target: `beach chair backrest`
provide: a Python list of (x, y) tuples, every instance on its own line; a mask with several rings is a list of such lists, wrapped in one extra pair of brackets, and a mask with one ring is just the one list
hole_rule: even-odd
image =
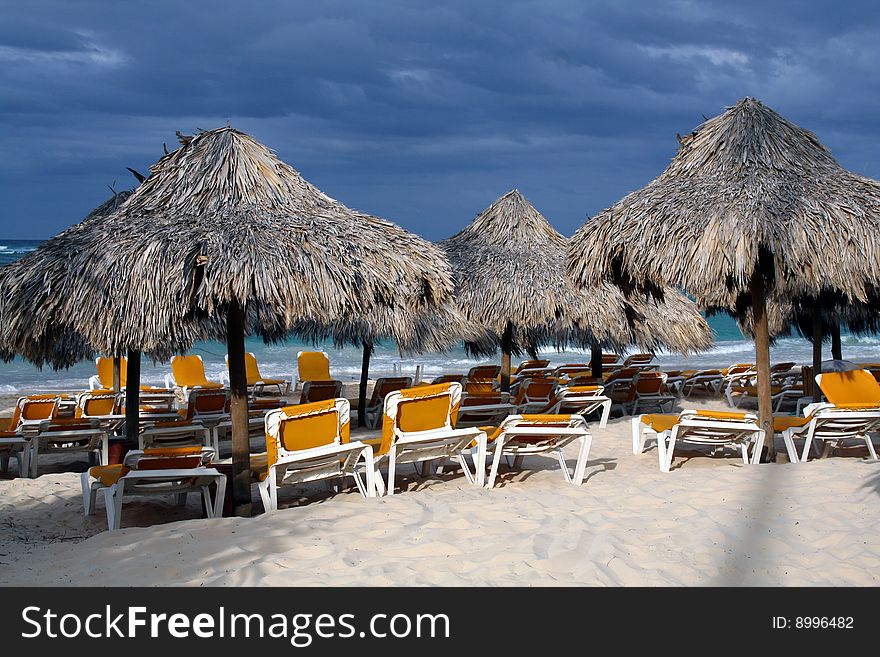
[(613, 371), (606, 380), (606, 384), (612, 382), (621, 380), (632, 379), (640, 370), (634, 367), (626, 367)]
[(650, 363), (654, 360), (654, 354), (642, 353), (637, 353), (631, 355), (624, 360), (624, 367), (628, 367), (638, 365), (646, 365)]
[(305, 381), (299, 403), (302, 404), (324, 401), (341, 397), (343, 386), (342, 382), (337, 380), (330, 380), (326, 381)]
[(536, 360), (527, 360), (523, 361), (519, 364), (513, 374), (517, 374), (527, 369), (541, 369), (545, 368), (549, 366), (550, 362), (549, 360), (538, 359)]
[[(259, 381), (263, 379), (258, 366), (255, 356), (252, 352), (246, 352), (245, 356), (246, 386), (253, 386)], [(228, 354), (225, 356), (225, 360), (227, 371), (229, 367), (229, 359)]]
[(230, 409), (230, 399), (226, 391), (222, 389), (196, 389), (190, 393), (187, 405), (186, 416), (187, 419), (195, 419), (206, 416), (215, 416), (227, 414)]
[(381, 377), (376, 380), (369, 404), (370, 407), (381, 405), (388, 393), (410, 387), (412, 384), (412, 377)]
[(467, 394), (491, 394), (495, 391), (493, 381), (489, 380), (468, 380), (465, 384), (464, 389)]
[(589, 363), (568, 363), (557, 366), (553, 371), (553, 375), (558, 377), (582, 374), (589, 374), (591, 371)]
[(10, 423), (14, 430), (23, 421), (30, 421), (50, 419), (57, 417), (60, 401), (60, 397), (51, 395), (31, 395), (31, 396), (19, 398), (13, 415), (13, 419)]
[(868, 370), (852, 370), (851, 371), (822, 373), (816, 376), (816, 381), (825, 396), (830, 403), (843, 408), (864, 406), (868, 407), (880, 405), (880, 384)]
[(667, 379), (667, 374), (660, 372), (640, 372), (633, 377), (633, 388), (636, 393), (641, 394), (653, 394), (658, 393), (662, 390)]
[(78, 395), (75, 413), (76, 418), (117, 414), (121, 411), (120, 404), (120, 394), (116, 393), (111, 390), (94, 390)]
[(204, 369), (204, 365), (201, 356), (195, 354), (193, 355), (178, 355), (172, 357), (171, 362), (172, 374), (177, 385), (181, 387), (187, 387), (202, 386), (208, 383)]
[(157, 447), (129, 452), (123, 459), (124, 465), (132, 470), (190, 469), (199, 467), (210, 463), (214, 455), (213, 449), (199, 446), (182, 446), (178, 447)]
[(737, 363), (739, 364), (734, 364), (728, 367), (723, 373), (728, 376), (746, 373), (755, 371), (755, 367), (756, 367), (754, 363)]
[(772, 373), (780, 373), (787, 372), (795, 366), (795, 362), (781, 362), (783, 363), (778, 363), (771, 366), (770, 371)]
[(393, 443), (396, 432), (404, 433), (446, 428), (454, 428), (462, 396), (462, 386), (458, 383), (452, 382), (393, 391), (385, 397), (383, 409), (382, 438), (378, 454), (387, 453)]
[(348, 443), (350, 439), (350, 402), (343, 397), (311, 403), (285, 407), (268, 412), (265, 417), (265, 430), (269, 465), (278, 462), (278, 457), (287, 453), (300, 451), (333, 444)]
[(585, 375), (581, 376), (577, 376), (569, 380), (568, 388), (577, 387), (593, 386), (594, 387), (604, 385), (604, 379), (600, 379), (592, 376), (593, 375)]
[[(95, 360), (98, 377), (102, 387), (105, 389), (113, 389), (113, 358), (99, 357)], [(125, 387), (127, 379), (127, 362), (125, 357), (120, 357), (120, 385)]]
[(556, 389), (556, 382), (550, 379), (536, 379), (530, 378), (525, 380), (520, 384), (514, 404), (518, 405), (523, 403), (548, 402), (552, 397)]
[(324, 381), (331, 380), (330, 369), (330, 363), (328, 353), (321, 351), (299, 351), (297, 357), (298, 377), (300, 381)]
[(467, 378), (470, 382), (475, 380), (482, 381), (487, 380), (494, 381), (500, 374), (501, 369), (500, 366), (494, 365), (479, 365), (471, 368), (468, 373)]
[(462, 383), (467, 376), (463, 374), (445, 374), (437, 377), (431, 381), (431, 384), (436, 384), (453, 382)]

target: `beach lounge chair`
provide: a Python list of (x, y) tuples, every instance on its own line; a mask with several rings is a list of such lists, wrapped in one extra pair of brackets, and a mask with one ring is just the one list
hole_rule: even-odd
[[(376, 488), (374, 478), (373, 452), (371, 446), (359, 441), (350, 442), (350, 408), (348, 399), (339, 398), (287, 407), (271, 411), (265, 416), (266, 454), (251, 456), (251, 470), (259, 479), (258, 488), (266, 512), (276, 511), (278, 506), (277, 492), (279, 485), (305, 482), (333, 478), (352, 477), (363, 497), (374, 497)], [(361, 477), (359, 467), (364, 469), (366, 482)]]
[(171, 360), (172, 373), (165, 376), (165, 384), (167, 389), (181, 389), (185, 402), (188, 397), (189, 391), (195, 388), (223, 388), (222, 383), (210, 381), (206, 378), (203, 361), (200, 355), (181, 355), (173, 356)]
[[(646, 414), (632, 418), (633, 454), (642, 454), (647, 438), (653, 435), (657, 440), (659, 465), (661, 472), (670, 472), (676, 444), (685, 443), (716, 448), (737, 447), (741, 450), (743, 462), (755, 464), (759, 462), (764, 441), (764, 433), (758, 424), (757, 416), (750, 413), (722, 412), (689, 409), (682, 411), (679, 415), (663, 414)], [(748, 453), (750, 447), (752, 451), (751, 462)]]
[[(566, 415), (540, 414), (538, 415), (511, 415), (504, 420), (498, 428), (487, 428), (488, 449), (494, 450), (487, 486), (491, 489), (495, 483), (500, 462), (502, 456), (512, 457), (516, 468), (521, 467), (524, 456), (553, 454), (558, 458), (565, 480), (575, 485), (582, 485), (592, 440), (586, 421), (582, 415)], [(581, 445), (577, 461), (573, 472), (569, 471), (562, 450), (568, 444), (575, 440), (581, 440)]]
[(714, 396), (720, 394), (725, 382), (721, 369), (706, 369), (682, 372), (685, 375), (680, 385), (681, 394), (685, 398), (689, 398), (693, 393), (698, 391)]
[(526, 414), (538, 411), (546, 407), (554, 396), (558, 385), (555, 379), (539, 378), (527, 378), (522, 381), (516, 390), (516, 394), (512, 403), (515, 405), (519, 414)]
[[(245, 357), (246, 376), (247, 386), (253, 395), (257, 395), (263, 392), (266, 387), (273, 387), (277, 389), (279, 395), (284, 395), (290, 393), (291, 381), (284, 379), (275, 379), (264, 377), (261, 373), (255, 355), (251, 352), (246, 352)], [(229, 381), (229, 375), (228, 371), (229, 363), (228, 353), (225, 358), (227, 370), (221, 373), (221, 383), (228, 385)]]
[(558, 366), (552, 371), (551, 376), (554, 377), (561, 382), (567, 381), (574, 377), (581, 375), (585, 376), (592, 375), (592, 371), (590, 367), (589, 363), (567, 363)]
[(330, 380), (328, 381), (306, 381), (303, 385), (302, 391), (299, 402), (300, 404), (321, 401), (342, 397), (343, 383), (337, 380)]
[(145, 426), (138, 435), (139, 449), (197, 446), (213, 447), (212, 442), (212, 433), (209, 428), (198, 422), (182, 418), (176, 420), (156, 422)]
[(624, 414), (628, 412), (634, 415), (638, 412), (639, 407), (646, 408), (654, 407), (662, 413), (666, 410), (665, 406), (669, 406), (670, 410), (675, 405), (676, 397), (666, 387), (666, 374), (662, 372), (649, 372), (641, 371), (634, 375), (628, 389), (624, 391), (618, 390), (609, 396), (614, 403), (618, 404)]
[(600, 428), (606, 427), (612, 404), (612, 400), (604, 394), (603, 386), (591, 386), (571, 386), (558, 388), (551, 399), (544, 408), (538, 409), (537, 414), (562, 415), (575, 414), (585, 417), (590, 414), (601, 409)]
[[(871, 432), (880, 431), (880, 384), (867, 369), (841, 372), (830, 372), (817, 375), (815, 379), (828, 401), (812, 404), (806, 407), (807, 418), (774, 418), (774, 429), (782, 433), (791, 462), (804, 462), (809, 458), (810, 450), (819, 440), (824, 447), (819, 456), (826, 456), (833, 446), (843, 446), (843, 442), (853, 439), (864, 442), (872, 459), (877, 461), (877, 454), (871, 439)], [(799, 458), (794, 447), (794, 441), (797, 437), (804, 439), (803, 449)]]
[[(785, 385), (771, 385), (771, 404), (774, 412), (779, 412), (787, 402), (797, 403), (804, 395), (804, 389), (802, 384), (789, 384)], [(754, 385), (743, 385), (729, 384), (725, 390), (725, 395), (730, 405), (738, 408), (744, 401), (752, 401), (757, 403), (758, 397), (758, 387)]]
[(111, 390), (101, 389), (96, 389), (82, 393), (77, 396), (75, 415), (76, 418), (100, 418), (108, 416), (118, 416), (122, 413), (121, 397), (121, 393), (117, 393)]
[(376, 428), (380, 420), (385, 398), (389, 393), (398, 390), (409, 388), (412, 384), (412, 377), (379, 377), (375, 383), (370, 398), (367, 402), (365, 411), (366, 421), (366, 426), (370, 428)]
[(524, 360), (518, 365), (512, 373), (514, 375), (518, 375), (527, 370), (542, 370), (548, 367), (550, 363), (550, 360), (540, 359), (534, 359), (530, 360)]
[(4, 428), (6, 430), (15, 431), (27, 435), (35, 435), (44, 421), (57, 418), (59, 414), (60, 400), (59, 395), (34, 395), (18, 398), (12, 417)]
[(455, 382), (459, 383), (463, 385), (466, 379), (467, 378), (465, 374), (445, 374), (434, 378), (431, 382), (432, 385), (436, 384), (445, 383)]
[(330, 363), (328, 354), (323, 351), (299, 351), (297, 354), (297, 371), (294, 376), (293, 387), (294, 392), (299, 389), (300, 385), (308, 381), (327, 381), (332, 379), (330, 372)]
[(495, 381), (500, 377), (501, 367), (497, 365), (479, 365), (471, 368), (470, 369), (467, 375), (467, 381)]
[[(89, 378), (89, 386), (91, 390), (102, 389), (113, 390), (113, 358), (101, 357), (97, 357), (95, 361), (97, 373)], [(127, 377), (127, 362), (125, 357), (120, 357), (120, 386), (125, 388)]]
[(462, 428), (487, 425), (496, 425), (509, 415), (517, 411), (516, 407), (511, 401), (509, 393), (499, 392), (494, 392), (487, 394), (463, 395), (458, 411), (457, 420), (455, 424), (456, 428)]
[(800, 373), (795, 369), (797, 365), (793, 362), (780, 362), (772, 365), (770, 369), (770, 380), (772, 384), (781, 386), (786, 384), (795, 383)]
[[(864, 443), (872, 460), (876, 461), (878, 457), (871, 436), (872, 432), (880, 431), (880, 406), (876, 410), (842, 409), (831, 408), (815, 411), (804, 418), (793, 416), (774, 416), (774, 431), (782, 434), (790, 462), (795, 463), (807, 461), (812, 448), (819, 458), (827, 456), (832, 448), (845, 446), (844, 441), (855, 440)], [(795, 443), (796, 439), (804, 439), (802, 453), (798, 455)], [(822, 450), (817, 449), (819, 444), (823, 446)]]
[(623, 365), (624, 368), (636, 368), (641, 369), (650, 368), (654, 368), (653, 362), (655, 358), (655, 354), (645, 353), (636, 353), (629, 356), (624, 360)]
[[(81, 476), (83, 502), (85, 516), (94, 513), (97, 492), (102, 491), (104, 495), (109, 530), (115, 530), (121, 527), (122, 505), (125, 498), (137, 495), (176, 495), (179, 503), (184, 503), (187, 494), (192, 492), (201, 493), (207, 518), (215, 517), (222, 508), (227, 477), (209, 465), (214, 455), (213, 449), (201, 447), (180, 447), (129, 451), (125, 456), (122, 464), (107, 465), (91, 468)], [(217, 487), (212, 501), (210, 489), (212, 484)]]
[(49, 454), (87, 454), (90, 465), (99, 465), (108, 463), (109, 435), (108, 430), (101, 427), (98, 420), (93, 418), (53, 418), (40, 423), (38, 432), (31, 441), (31, 451), (29, 456), (30, 476), (35, 479), (38, 472), (39, 456)]
[(609, 396), (613, 393), (623, 390), (628, 390), (632, 383), (633, 378), (640, 370), (634, 367), (626, 367), (613, 371), (605, 377), (603, 383), (605, 394)]
[[(377, 490), (381, 495), (385, 487), (379, 469), (380, 464), (387, 463), (387, 494), (394, 495), (398, 467), (405, 463), (422, 463), (424, 472), (431, 462), (439, 460), (458, 459), (468, 481), (482, 486), (485, 478), (486, 448), (486, 433), (475, 427), (457, 429), (455, 425), (462, 394), (461, 384), (447, 383), (394, 391), (385, 396), (381, 438), (364, 440), (374, 447), (374, 459)], [(475, 472), (471, 471), (466, 460), (466, 455), (473, 452), (476, 448)]]

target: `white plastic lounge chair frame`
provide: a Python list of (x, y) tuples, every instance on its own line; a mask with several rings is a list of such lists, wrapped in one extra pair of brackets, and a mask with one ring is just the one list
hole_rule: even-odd
[[(294, 420), (298, 417), (327, 413), (326, 408), (304, 414), (295, 406), (274, 410), (266, 414), (265, 421), (266, 441), (274, 441), (278, 456), (276, 461), (268, 466), (267, 476), (257, 485), (265, 510), (269, 512), (277, 510), (278, 504), (277, 492), (279, 484), (298, 483), (349, 476), (353, 478), (362, 497), (375, 497), (376, 485), (374, 480), (373, 451), (370, 445), (357, 441), (341, 443), (341, 428), (350, 422), (350, 402), (343, 397), (334, 400), (338, 422), (336, 436), (332, 443), (311, 448), (295, 450), (286, 450), (281, 439), (281, 428), (285, 420)], [(361, 478), (360, 467), (365, 471), (365, 481)]]
[(0, 446), (5, 448), (0, 455), (0, 472), (7, 474), (9, 459), (15, 457), (18, 467), (18, 477), (28, 477), (30, 474), (29, 461), (31, 450), (31, 440), (20, 435), (0, 437)]
[[(139, 434), (138, 441), (140, 450), (156, 447), (171, 447), (188, 446), (200, 443), (206, 447), (213, 447), (210, 429), (199, 423), (193, 422), (188, 424), (176, 424), (168, 426), (146, 426)], [(213, 453), (217, 453), (216, 448)]]
[[(109, 434), (107, 430), (100, 427), (96, 419), (82, 418), (80, 423), (84, 426), (68, 430), (49, 430), (52, 425), (52, 420), (44, 420), (40, 425), (40, 432), (30, 440), (30, 453), (28, 457), (31, 478), (37, 478), (39, 458), (40, 454), (71, 454), (84, 453), (88, 455), (90, 465), (106, 465), (108, 461), (109, 445)], [(89, 441), (82, 445), (73, 444), (83, 441)]]
[[(782, 432), (790, 463), (807, 462), (811, 447), (817, 448), (816, 442), (823, 444), (822, 456), (826, 455), (833, 445), (839, 445), (842, 441), (854, 439), (864, 441), (872, 460), (877, 462), (878, 458), (870, 433), (880, 430), (880, 411), (862, 410), (847, 410), (828, 408), (815, 413), (810, 421), (802, 427), (790, 427)], [(802, 453), (798, 455), (794, 442), (794, 439), (804, 438)]]
[[(592, 440), (586, 421), (583, 416), (575, 414), (568, 416), (560, 417), (558, 421), (552, 424), (547, 421), (536, 420), (520, 415), (509, 416), (500, 426), (501, 431), (492, 443), (493, 457), (487, 487), (493, 489), (502, 455), (514, 457), (514, 467), (520, 467), (524, 456), (555, 453), (566, 481), (577, 486), (582, 485)], [(573, 472), (569, 471), (562, 450), (565, 446), (575, 440), (581, 440), (581, 445), (577, 461)], [(553, 426), (553, 424), (567, 424), (567, 426)], [(535, 438), (543, 439), (536, 443)]]
[(600, 428), (606, 428), (612, 405), (612, 400), (603, 394), (605, 389), (601, 386), (597, 386), (593, 391), (581, 391), (574, 389), (562, 388), (558, 389), (553, 402), (544, 409), (541, 413), (552, 414), (576, 414), (584, 417), (601, 408)]
[[(682, 442), (701, 445), (716, 446), (737, 446), (741, 448), (743, 464), (758, 464), (764, 441), (764, 431), (759, 427), (757, 416), (746, 413), (743, 419), (723, 419), (699, 416), (695, 410), (687, 410), (680, 413), (679, 420), (671, 430), (660, 433), (657, 437), (659, 466), (662, 472), (670, 472), (676, 444)], [(751, 462), (748, 455), (749, 446), (754, 446)]]
[[(452, 428), (451, 417), (452, 409), (459, 404), (462, 393), (462, 384), (449, 382), (448, 386), (449, 410), (444, 426), (421, 431), (402, 431), (397, 422), (399, 405), (417, 400), (419, 398), (404, 398), (402, 391), (394, 391), (386, 395), (383, 410), (384, 415), (383, 422), (393, 421), (392, 443), (386, 454), (377, 455), (374, 459), (377, 492), (382, 496), (385, 486), (378, 467), (383, 461), (387, 461), (388, 475), (387, 495), (394, 495), (397, 466), (404, 463), (422, 463), (457, 458), (468, 481), (482, 487), (485, 481), (486, 447), (486, 433), (475, 427), (463, 428)], [(476, 443), (475, 472), (471, 471), (465, 458), (468, 453), (473, 454), (473, 443)]]
[[(222, 509), (227, 477), (216, 469), (204, 466), (195, 468), (131, 470), (111, 486), (106, 486), (96, 479), (92, 481), (89, 471), (82, 473), (81, 480), (84, 511), (85, 515), (91, 515), (95, 509), (95, 499), (99, 490), (104, 494), (109, 531), (119, 529), (121, 525), (122, 505), (125, 497), (148, 495), (177, 495), (179, 502), (185, 502), (186, 493), (199, 492), (202, 496), (207, 517), (214, 518)], [(143, 450), (136, 450), (128, 453), (124, 459), (126, 464), (135, 464), (139, 458), (145, 457)], [(211, 448), (202, 450), (203, 465), (209, 463), (214, 454)], [(212, 501), (209, 487), (212, 483), (216, 485), (216, 490)]]

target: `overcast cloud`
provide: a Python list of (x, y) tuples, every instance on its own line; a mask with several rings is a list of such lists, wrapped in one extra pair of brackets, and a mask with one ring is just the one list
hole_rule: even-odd
[(874, 2), (581, 2), (577, 1), (349, 2), (234, 1), (191, 2), (1, 1), (0, 6), (0, 189), (4, 238), (44, 238), (79, 220), (109, 195), (108, 184), (124, 190), (135, 184), (125, 166), (144, 171), (162, 154), (162, 143), (175, 148), (175, 131), (189, 132), (230, 122), (269, 146), (322, 190), (352, 207), (386, 217), (433, 240), (456, 233), (495, 198), (514, 187), (520, 188), (562, 233), (569, 235), (586, 219), (659, 174), (676, 151), (676, 138), (746, 95), (757, 97), (786, 117), (818, 134), (844, 167), (880, 179), (880, 86), (876, 69), (880, 58), (880, 10)]

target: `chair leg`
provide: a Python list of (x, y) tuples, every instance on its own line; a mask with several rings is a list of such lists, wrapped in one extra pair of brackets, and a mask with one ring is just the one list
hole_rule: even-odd
[(503, 451), (504, 440), (504, 436), (503, 434), (495, 440), (493, 460), (488, 480), (487, 488), (492, 489), (494, 486)]
[(387, 494), (390, 496), (394, 494), (395, 485), (396, 463), (396, 454), (397, 450), (396, 445), (391, 445), (389, 452), (388, 477)]
[(264, 509), (264, 512), (269, 513), (275, 510), (272, 506), (271, 497), (269, 492), (270, 478), (274, 476), (274, 473), (270, 473), (270, 476), (258, 483), (258, 489)]
[[(666, 442), (663, 449), (659, 450), (660, 466), (661, 471), (666, 473), (670, 472), (672, 462), (674, 454), (674, 448), (676, 441), (675, 431), (673, 429), (673, 433), (668, 436), (668, 442)], [(664, 441), (664, 434), (660, 434), (658, 437), (658, 444)]]
[(573, 483), (578, 486), (582, 485), (591, 446), (592, 437), (589, 433), (581, 437), (581, 446), (573, 477)]
[(794, 443), (794, 438), (793, 433), (786, 429), (782, 434), (789, 460), (790, 463), (798, 463), (799, 461), (795, 444)]
[(878, 457), (874, 446), (871, 437), (870, 432), (866, 432), (864, 435), (865, 442), (872, 460), (877, 462)]

